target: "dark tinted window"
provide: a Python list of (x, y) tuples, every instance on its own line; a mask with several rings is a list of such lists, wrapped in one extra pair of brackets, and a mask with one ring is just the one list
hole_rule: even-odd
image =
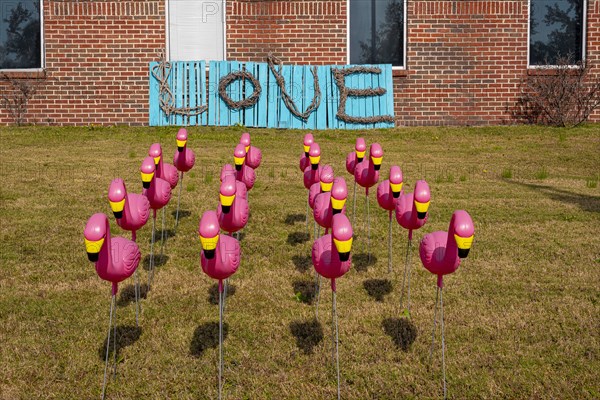
[(584, 0), (530, 0), (530, 65), (555, 65), (558, 58), (570, 56), (573, 62), (582, 61), (583, 41)]
[(350, 0), (350, 64), (369, 64), (386, 63), (395, 66), (404, 66), (404, 0)]
[(22, 0), (18, 1), (8, 0), (0, 0), (0, 69), (41, 68), (41, 42), (40, 19), (40, 0)]

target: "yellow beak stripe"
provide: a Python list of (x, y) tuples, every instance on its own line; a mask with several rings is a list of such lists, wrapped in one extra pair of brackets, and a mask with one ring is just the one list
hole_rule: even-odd
[(218, 233), (215, 237), (211, 238), (206, 238), (201, 235), (200, 234), (200, 239), (203, 250), (215, 250), (219, 239)]
[(416, 201), (415, 200), (415, 204), (417, 212), (422, 213), (427, 212), (428, 209), (430, 204), (430, 201), (423, 203)]
[(338, 253), (347, 253), (351, 251), (352, 243), (353, 239), (351, 238), (348, 240), (344, 241), (340, 241), (334, 238), (333, 241)]
[(245, 151), (248, 152), (250, 148), (249, 144), (248, 146), (245, 146)]
[(357, 157), (360, 158), (364, 158), (366, 151), (355, 151)]
[(184, 147), (186, 144), (186, 140), (176, 140), (177, 144), (177, 147)]
[(235, 195), (228, 196), (221, 194), (218, 196), (220, 197), (220, 201), (223, 206), (231, 206), (234, 200), (235, 196)]
[(322, 182), (320, 182), (321, 191), (324, 192), (330, 192), (332, 188), (333, 182), (328, 183)]
[(125, 202), (125, 197), (124, 199), (118, 202), (114, 202), (110, 201), (109, 200), (110, 206), (113, 212), (119, 212), (123, 211)]
[(403, 184), (402, 182), (397, 184), (391, 183), (390, 184), (392, 192), (396, 192), (396, 193), (401, 191), (402, 189)]
[(154, 157), (154, 161), (156, 165), (157, 164), (160, 162), (160, 156), (156, 156), (158, 157)]
[(303, 148), (304, 148), (304, 152), (307, 153), (309, 152), (310, 148), (310, 146), (308, 145), (304, 145)]
[(151, 182), (154, 175), (154, 173), (147, 173), (141, 172), (141, 177), (143, 182)]
[(320, 161), (320, 156), (310, 156), (309, 159), (310, 159), (310, 163), (313, 164), (318, 164)]
[(234, 161), (235, 165), (243, 165), (245, 158), (246, 157), (235, 157), (234, 155)]
[(474, 235), (469, 236), (471, 237), (464, 238), (459, 236), (455, 234), (454, 237), (456, 242), (459, 249), (466, 250), (470, 249), (472, 245), (472, 243), (474, 239)]
[(97, 241), (91, 241), (84, 238), (84, 241), (87, 253), (95, 254), (99, 253), (102, 247), (103, 247), (104, 241), (105, 239), (103, 238)]
[(343, 199), (341, 200), (335, 199), (332, 195), (331, 200), (332, 208), (338, 210), (342, 210), (345, 204), (346, 200), (347, 199)]
[(373, 164), (376, 165), (381, 165), (382, 161), (382, 157), (371, 157), (372, 159)]

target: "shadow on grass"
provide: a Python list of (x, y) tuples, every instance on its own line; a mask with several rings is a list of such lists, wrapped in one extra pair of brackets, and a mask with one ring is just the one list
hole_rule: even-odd
[(297, 346), (306, 354), (312, 354), (314, 347), (320, 343), (323, 339), (323, 329), (321, 324), (318, 320), (314, 319), (310, 321), (294, 321), (290, 323), (290, 329), (292, 334), (296, 339)]
[[(132, 326), (128, 325), (122, 326), (116, 326), (117, 348), (117, 360), (119, 359), (119, 355), (122, 349), (133, 344), (140, 338), (142, 331), (141, 327)], [(106, 354), (107, 338), (105, 338), (103, 343), (98, 350), (98, 357), (104, 362)], [(109, 353), (109, 359), (114, 356), (114, 345), (113, 328), (111, 328), (111, 339)]]
[(505, 182), (525, 187), (534, 190), (539, 191), (553, 200), (569, 204), (576, 204), (581, 210), (600, 213), (600, 197), (574, 193), (547, 185), (542, 185), (525, 183), (514, 181), (510, 179), (504, 179)]
[[(203, 355), (204, 351), (210, 348), (217, 348), (219, 345), (219, 322), (207, 322), (197, 327), (194, 332), (192, 338), (190, 345), (190, 354), (195, 357), (200, 357)], [(225, 321), (223, 324), (223, 340), (226, 340), (228, 332), (228, 325)]]
[[(181, 219), (190, 217), (192, 213), (190, 211), (186, 210), (181, 210), (180, 208), (179, 213), (179, 217), (180, 221)], [(173, 218), (176, 218), (177, 214), (177, 210), (170, 211)]]
[(297, 222), (305, 222), (307, 217), (303, 214), (288, 214), (283, 222), (288, 225), (293, 225)]
[(308, 233), (303, 231), (296, 231), (298, 232), (293, 232), (289, 234), (287, 239), (287, 243), (294, 246), (308, 241), (310, 237)]
[(370, 255), (370, 259), (368, 253), (359, 253), (352, 256), (353, 264), (355, 269), (359, 272), (366, 272), (368, 269), (368, 267), (375, 265), (377, 261), (377, 257), (373, 254)]
[[(208, 291), (208, 300), (210, 304), (214, 305), (218, 305), (219, 303), (219, 293), (218, 289), (219, 287), (218, 283), (216, 283), (211, 286)], [(234, 295), (236, 291), (236, 287), (230, 283), (228, 283), (227, 290), (227, 297), (229, 298), (233, 295)]]
[[(163, 232), (164, 232), (165, 244), (168, 242), (168, 239), (172, 238), (177, 235), (176, 234), (175, 230), (171, 229), (164, 229), (164, 231), (162, 229), (156, 229), (155, 232), (155, 239), (154, 248), (158, 247), (160, 250), (161, 243), (161, 239)], [(152, 241), (152, 237), (150, 233), (150, 237), (148, 240), (149, 245)]]
[(376, 301), (383, 302), (384, 296), (392, 292), (392, 282), (387, 279), (370, 279), (363, 282), (363, 288), (367, 291), (368, 295), (375, 299)]
[(313, 304), (314, 299), (316, 294), (316, 289), (314, 280), (297, 280), (293, 282), (293, 287), (294, 293), (297, 299), (302, 302), (308, 304)]
[[(154, 267), (160, 267), (166, 264), (166, 263), (169, 259), (169, 256), (165, 254), (161, 255), (160, 253), (156, 254), (155, 252), (154, 257)], [(150, 267), (150, 255), (146, 255), (143, 260), (143, 266), (144, 270), (149, 271)]]
[(387, 318), (383, 320), (382, 325), (384, 331), (392, 340), (396, 346), (404, 351), (408, 351), (410, 347), (417, 337), (417, 328), (408, 318)]
[[(135, 284), (131, 284), (120, 290), (120, 296), (117, 302), (117, 306), (122, 307), (126, 306), (131, 303), (135, 303)], [(149, 288), (147, 283), (140, 283), (140, 299), (146, 299)]]
[(292, 257), (292, 261), (299, 272), (305, 272), (309, 270), (311, 268), (312, 264), (312, 258), (310, 255), (308, 256), (295, 255)]

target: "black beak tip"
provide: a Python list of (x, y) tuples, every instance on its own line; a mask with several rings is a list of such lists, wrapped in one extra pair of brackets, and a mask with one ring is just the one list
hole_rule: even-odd
[(334, 208), (332, 209), (333, 215), (334, 215), (338, 214), (343, 210)]
[(177, 148), (178, 152), (183, 152), (184, 147), (182, 147), (178, 146)]
[(121, 219), (123, 215), (123, 211), (119, 211), (117, 212), (113, 212), (115, 219)]
[(421, 220), (425, 218), (427, 214), (427, 212), (417, 212), (417, 218)]
[(304, 156), (308, 158), (309, 156), (309, 152), (305, 152), (304, 154), (306, 155)]
[(235, 167), (236, 171), (240, 171), (242, 167), (242, 165), (237, 165), (236, 163)]
[(143, 182), (143, 188), (145, 189), (149, 189), (150, 185), (150, 182)]
[(393, 198), (399, 198), (400, 192), (392, 192)]
[(228, 214), (230, 210), (231, 206), (229, 206), (221, 205), (222, 211), (224, 214)]
[(379, 165), (375, 164), (374, 166), (374, 170), (377, 171), (379, 171), (381, 166), (379, 163)]
[(459, 247), (458, 252), (458, 254), (459, 258), (463, 259), (467, 257), (470, 249), (460, 249)]
[(89, 261), (93, 262), (97, 262), (99, 258), (99, 253), (89, 253), (89, 252), (87, 253), (88, 259)]
[(347, 252), (343, 253), (339, 253), (339, 258), (341, 262), (345, 262), (349, 260), (350, 254), (350, 252)]
[(318, 168), (318, 164), (311, 164), (311, 169), (313, 170), (317, 170)]
[(357, 160), (359, 163), (363, 161), (364, 157), (357, 157)]
[(215, 255), (215, 251), (214, 249), (212, 250), (203, 250), (205, 258), (208, 259), (213, 259)]

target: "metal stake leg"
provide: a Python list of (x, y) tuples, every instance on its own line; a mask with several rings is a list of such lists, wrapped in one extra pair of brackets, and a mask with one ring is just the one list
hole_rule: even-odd
[(392, 273), (392, 215), (390, 210), (389, 222), (388, 235), (388, 273)]
[(429, 358), (429, 363), (431, 364), (432, 359), (432, 355), (434, 344), (434, 339), (436, 327), (437, 307), (438, 303), (439, 293), (439, 287), (436, 287), (436, 299), (434, 311), (433, 326), (432, 337), (432, 341), (430, 349)]
[(222, 383), (223, 361), (223, 318), (222, 297), (223, 293), (221, 289), (221, 285), (220, 284), (219, 297), (219, 308), (220, 312), (219, 321), (219, 363), (218, 396), (219, 400), (221, 400), (222, 396)]
[(318, 319), (318, 315), (320, 296), (320, 289), (321, 275), (317, 273), (316, 274), (316, 296), (317, 296), (316, 300), (315, 313), (316, 319)]
[(111, 302), (110, 310), (109, 323), (107, 338), (106, 352), (105, 361), (105, 366), (103, 382), (101, 397), (102, 400), (104, 400), (105, 396), (105, 391), (107, 376), (108, 359), (110, 344), (110, 339), (112, 320), (114, 304), (115, 304), (115, 295), (112, 295)]
[(162, 208), (162, 221), (161, 240), (161, 261), (163, 256), (164, 251), (165, 241), (167, 238), (165, 235), (165, 210), (166, 206)]
[(154, 269), (154, 262), (153, 247), (155, 240), (155, 229), (156, 213), (154, 210), (154, 216), (152, 226), (152, 236), (150, 252), (149, 274), (148, 281), (148, 290), (150, 290), (151, 284), (153, 279)]
[(442, 342), (442, 361), (443, 383), (443, 389), (444, 399), (448, 398), (447, 397), (446, 376), (445, 353), (445, 346), (444, 323), (444, 318), (443, 295), (443, 288), (439, 288), (440, 298), (440, 314), (441, 320)]
[(353, 199), (352, 224), (353, 228), (355, 225), (356, 207), (356, 179), (354, 182), (353, 195)]
[(370, 225), (369, 204), (369, 198), (367, 193), (366, 195), (366, 203), (367, 233), (367, 246), (368, 260), (369, 264), (371, 260), (370, 245)]
[(400, 306), (402, 310), (403, 303), (405, 283), (407, 280), (407, 275), (408, 277), (407, 309), (410, 316), (410, 263), (412, 251), (412, 240), (410, 236), (409, 236), (407, 245), (407, 249), (405, 261), (405, 265), (403, 278), (401, 291)]
[(140, 293), (139, 288), (140, 290), (139, 283), (139, 273), (137, 268), (136, 267), (135, 276), (135, 282), (134, 289), (136, 305), (136, 327), (139, 327), (139, 301)]
[(338, 400), (340, 400), (340, 378), (339, 355), (339, 351), (338, 346), (339, 342), (338, 325), (337, 315), (336, 302), (336, 292), (332, 290), (332, 305), (333, 303), (332, 310), (332, 319), (334, 320), (335, 330), (335, 357), (336, 361), (337, 383), (337, 396)]

